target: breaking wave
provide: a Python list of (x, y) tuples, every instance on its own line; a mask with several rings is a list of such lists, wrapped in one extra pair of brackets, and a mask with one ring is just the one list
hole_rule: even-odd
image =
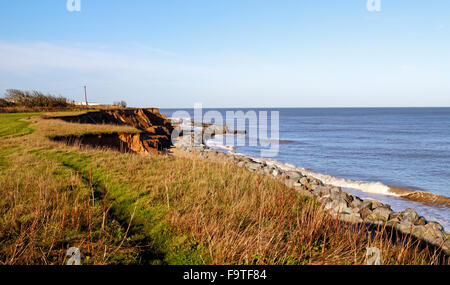
[(298, 171), (305, 175), (312, 177), (321, 181), (325, 184), (343, 188), (352, 189), (367, 193), (390, 196), (421, 203), (432, 206), (446, 207), (450, 208), (450, 198), (448, 197), (428, 192), (421, 191), (391, 186), (386, 185), (380, 182), (365, 182), (336, 177), (315, 172), (308, 169), (295, 167), (294, 165), (283, 163), (277, 161), (271, 160), (268, 161), (260, 158), (251, 158), (256, 161), (260, 161), (264, 160), (268, 164), (274, 165), (284, 170), (293, 171)]
[[(205, 144), (206, 144), (206, 146), (214, 149), (218, 149), (225, 150), (230, 153), (234, 153), (235, 152), (235, 148), (232, 146), (227, 145), (223, 143), (223, 135), (215, 135), (214, 138), (207, 140)], [(219, 139), (220, 137), (221, 141)]]

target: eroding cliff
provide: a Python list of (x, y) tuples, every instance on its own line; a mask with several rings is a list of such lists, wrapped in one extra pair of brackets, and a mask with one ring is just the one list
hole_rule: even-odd
[(152, 152), (161, 152), (171, 147), (171, 134), (174, 128), (169, 120), (155, 108), (149, 108), (147, 109), (127, 109), (105, 110), (90, 112), (75, 116), (68, 116), (50, 117), (53, 119), (60, 119), (67, 122), (85, 124), (103, 124), (128, 125), (140, 130), (142, 132), (130, 133), (89, 134), (83, 135), (55, 136), (50, 139), (63, 142), (72, 145), (77, 144), (81, 146), (104, 147), (124, 152), (133, 152), (137, 153)]

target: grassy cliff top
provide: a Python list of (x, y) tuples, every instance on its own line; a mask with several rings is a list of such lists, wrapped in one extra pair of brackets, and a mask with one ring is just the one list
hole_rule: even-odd
[(301, 196), (275, 179), (249, 172), (225, 161), (208, 161), (189, 154), (173, 151), (172, 155), (155, 155), (125, 154), (105, 149), (81, 148), (51, 141), (49, 136), (74, 134), (137, 131), (127, 126), (77, 124), (45, 119), (40, 114), (0, 114), (0, 223), (0, 264), (65, 264), (67, 248), (78, 247), (82, 251), (82, 264), (365, 264), (367, 247), (377, 247), (381, 249), (384, 264), (438, 264), (444, 262), (430, 250), (421, 248), (409, 239), (393, 241), (387, 232), (381, 229), (373, 236), (368, 236), (365, 228), (343, 223), (326, 214), (315, 201)]

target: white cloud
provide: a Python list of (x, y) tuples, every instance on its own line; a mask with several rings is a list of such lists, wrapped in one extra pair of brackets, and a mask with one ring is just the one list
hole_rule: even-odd
[(431, 63), (387, 61), (379, 61), (368, 59), (350, 61), (346, 58), (320, 61), (316, 57), (300, 56), (295, 63), (279, 62), (261, 57), (254, 57), (253, 61), (246, 56), (213, 56), (190, 58), (186, 56), (151, 47), (135, 45), (131, 51), (113, 52), (110, 47), (87, 47), (82, 44), (67, 46), (41, 42), (23, 43), (12, 43), (0, 42), (0, 93), (9, 88), (31, 89), (60, 94), (75, 100), (81, 100), (84, 95), (81, 86), (87, 85), (90, 100), (105, 103), (124, 99), (131, 106), (186, 107), (191, 107), (196, 102), (203, 102), (205, 107), (282, 106), (290, 107), (303, 106), (404, 106), (413, 101), (406, 99), (412, 97), (417, 98), (415, 105), (432, 106), (448, 105), (450, 86), (446, 79), (449, 73), (448, 65)]
[[(216, 71), (210, 68), (185, 64), (180, 61), (168, 60), (162, 55), (155, 58), (149, 57), (145, 53), (135, 54), (131, 53), (125, 54), (109, 52), (104, 47), (95, 49), (89, 48), (61, 46), (43, 42), (23, 43), (10, 43), (0, 42), (0, 91), (10, 88), (35, 89), (44, 91), (59, 90), (65, 90), (74, 86), (80, 86), (87, 84), (96, 91), (94, 95), (94, 100), (107, 103), (125, 96), (129, 98), (135, 104), (145, 104), (145, 93), (159, 93), (172, 94), (179, 93), (183, 89), (190, 89), (197, 84), (201, 84), (199, 80), (209, 77)], [(175, 54), (156, 49), (143, 46), (139, 48), (159, 54), (164, 53), (168, 56), (174, 56)], [(150, 104), (157, 104), (163, 102), (153, 102)], [(126, 94), (131, 91), (135, 94)]]
[[(139, 58), (139, 55), (131, 56), (103, 51), (105, 49), (88, 49), (59, 46), (47, 43), (39, 42), (37, 43), (24, 43), (18, 44), (4, 43), (0, 43), (0, 60), (2, 63), (2, 69), (7, 69), (10, 71), (19, 71), (39, 69), (67, 69), (84, 70), (105, 71), (109, 69), (121, 70), (121, 69), (141, 71), (161, 72), (174, 71), (204, 71), (205, 69), (157, 60), (151, 60)], [(161, 53), (165, 51), (156, 49), (146, 48)]]

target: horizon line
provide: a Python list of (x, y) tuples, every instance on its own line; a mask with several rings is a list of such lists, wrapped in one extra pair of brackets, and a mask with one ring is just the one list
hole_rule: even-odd
[[(379, 107), (364, 107), (360, 106), (362, 107), (201, 107), (204, 109), (252, 109), (250, 108), (259, 109), (383, 109), (381, 108), (388, 109), (398, 109), (403, 108), (401, 109), (412, 108), (450, 108), (450, 106), (401, 106)], [(194, 107), (154, 107), (152, 108), (167, 109), (194, 109)], [(129, 107), (132, 108), (141, 108), (139, 107)], [(141, 107), (144, 108), (146, 107)]]

